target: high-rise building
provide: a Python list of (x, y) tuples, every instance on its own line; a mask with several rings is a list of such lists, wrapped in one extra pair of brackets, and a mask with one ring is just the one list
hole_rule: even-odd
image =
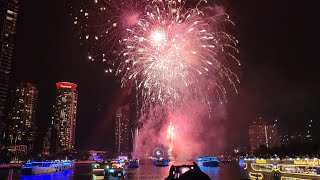
[(131, 128), (131, 142), (132, 146), (131, 150), (133, 151), (138, 148), (139, 136), (139, 128), (137, 127), (133, 128)]
[(306, 126), (305, 130), (306, 128), (305, 132), (306, 130), (305, 135), (305, 140), (309, 142), (313, 142), (313, 120), (309, 120), (307, 124), (307, 128)]
[(265, 120), (260, 117), (259, 119), (255, 120), (250, 122), (249, 128), (249, 132), (250, 144), (251, 151), (253, 151), (260, 148), (261, 145), (263, 145), (267, 147), (268, 148), (276, 147), (280, 145), (280, 142), (278, 134), (278, 129), (276, 124), (273, 124)]
[(37, 87), (30, 83), (21, 82), (23, 83), (18, 84), (13, 93), (13, 102), (11, 118), (11, 128), (9, 138), (11, 140), (11, 144), (21, 144), (28, 145), (29, 150), (32, 150), (34, 139), (35, 141), (35, 134), (36, 128), (35, 123), (37, 103), (38, 92)]
[(52, 133), (51, 130), (53, 129), (49, 128), (47, 131), (47, 133), (46, 131), (43, 138), (42, 147), (42, 154), (45, 155), (49, 155), (50, 153)]
[(75, 137), (76, 121), (77, 103), (78, 93), (76, 89), (77, 85), (73, 83), (67, 82), (60, 82), (56, 84), (56, 101), (54, 106), (54, 110), (52, 120), (52, 124), (57, 134), (56, 150), (58, 151), (69, 150), (73, 150), (75, 147)]
[(135, 148), (136, 149), (138, 148), (139, 136), (139, 132), (142, 126), (142, 123), (138, 120), (141, 115), (140, 113), (142, 108), (142, 103), (139, 103), (139, 101), (137, 101), (137, 91), (134, 87), (130, 92), (128, 98), (130, 113), (129, 117), (130, 121), (129, 125), (131, 133), (130, 140), (130, 151), (133, 152)]
[(10, 79), (12, 61), (15, 42), (16, 24), (18, 15), (19, 1), (17, 0), (0, 0), (0, 123), (4, 123), (5, 119), (5, 112), (6, 102), (8, 97), (9, 87), (9, 77)]
[(292, 136), (290, 136), (287, 134), (282, 136), (281, 137), (281, 145), (284, 146), (288, 146), (290, 144)]
[(130, 141), (131, 133), (129, 125), (130, 121), (129, 122), (130, 109), (128, 105), (123, 106), (119, 107), (116, 113), (115, 132), (115, 144), (116, 150), (118, 154), (119, 155), (124, 153), (128, 153), (130, 150)]

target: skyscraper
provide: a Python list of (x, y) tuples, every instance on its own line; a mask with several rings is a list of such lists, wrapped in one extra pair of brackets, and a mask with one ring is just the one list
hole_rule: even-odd
[(130, 112), (129, 105), (127, 105), (119, 107), (116, 113), (115, 132), (115, 144), (116, 150), (118, 154), (119, 155), (124, 153), (128, 153), (130, 150), (130, 141), (131, 133), (129, 125), (129, 116)]
[(305, 135), (305, 140), (309, 142), (312, 142), (313, 140), (313, 127), (312, 123), (313, 125), (313, 120), (309, 120), (307, 124), (307, 128), (306, 126), (305, 130), (306, 128), (305, 132), (306, 130)]
[(270, 148), (275, 147), (280, 145), (280, 141), (279, 139), (277, 125), (275, 124), (273, 124), (265, 120), (260, 117), (259, 119), (255, 120), (250, 122), (249, 128), (249, 132), (250, 144), (251, 151), (255, 151), (257, 148), (258, 150), (261, 145), (267, 146), (265, 147)]
[(51, 150), (51, 144), (52, 132), (51, 130), (53, 129), (49, 128), (45, 133), (44, 138), (43, 136), (42, 149), (42, 154), (45, 155), (49, 155)]
[(6, 103), (8, 96), (9, 87), (8, 87), (11, 70), (11, 67), (15, 42), (16, 25), (18, 14), (18, 0), (0, 0), (0, 123), (4, 123), (5, 113), (5, 109)]
[(35, 121), (37, 102), (38, 92), (37, 87), (30, 83), (21, 82), (23, 83), (18, 84), (16, 88), (13, 93), (13, 101), (11, 120), (11, 131), (9, 136), (12, 144), (21, 144), (28, 145), (31, 150), (34, 141), (35, 135)]
[(56, 91), (57, 95), (56, 98), (56, 102), (54, 106), (54, 110), (52, 120), (52, 124), (57, 134), (56, 150), (58, 151), (69, 150), (73, 150), (75, 145), (75, 137), (76, 121), (77, 103), (78, 93), (76, 89), (77, 85), (73, 83), (67, 82), (60, 82), (56, 84)]

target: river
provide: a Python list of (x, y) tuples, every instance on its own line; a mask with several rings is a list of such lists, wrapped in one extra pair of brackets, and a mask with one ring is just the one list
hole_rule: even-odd
[[(10, 169), (12, 170), (4, 169), (0, 170), (0, 179), (6, 180), (17, 180), (19, 179), (24, 180), (46, 180), (50, 179), (55, 180), (83, 180), (100, 179), (104, 178), (100, 176), (96, 176), (92, 175), (92, 170), (91, 165), (81, 165), (77, 164), (73, 170), (66, 171), (52, 174), (43, 175), (27, 176), (21, 175), (21, 169)], [(135, 169), (125, 169), (126, 179), (133, 180), (161, 180), (165, 179), (168, 175), (170, 166), (164, 167), (156, 167), (151, 164), (145, 163), (146, 164), (141, 163), (139, 168)], [(238, 163), (224, 163), (226, 164), (221, 163), (219, 167), (200, 167), (202, 171), (209, 175), (212, 180), (233, 180), (242, 179), (244, 171), (239, 165)]]

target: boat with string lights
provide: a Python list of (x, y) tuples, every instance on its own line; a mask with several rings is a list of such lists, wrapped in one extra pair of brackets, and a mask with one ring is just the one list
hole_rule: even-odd
[(201, 166), (215, 167), (219, 166), (219, 159), (218, 161), (217, 157), (213, 156), (204, 156), (202, 157), (198, 157), (197, 160), (198, 164)]
[(124, 170), (123, 167), (114, 167), (116, 168), (111, 168), (105, 169), (104, 175), (104, 179), (111, 179), (124, 180), (125, 178)]
[(277, 158), (265, 159), (253, 158), (249, 158), (244, 160), (245, 165), (244, 167), (246, 174), (246, 179), (271, 179), (292, 180), (309, 179), (313, 180), (320, 179), (320, 159), (314, 158), (311, 159), (307, 158), (291, 158), (281, 159)]
[(22, 174), (27, 175), (33, 175), (48, 174), (68, 170), (73, 168), (74, 164), (72, 161), (58, 161), (54, 162), (29, 162), (23, 165), (22, 168)]
[(96, 162), (92, 164), (92, 173), (96, 175), (99, 175), (104, 174), (105, 169), (108, 169), (113, 167), (116, 163), (117, 162), (107, 161), (96, 161)]

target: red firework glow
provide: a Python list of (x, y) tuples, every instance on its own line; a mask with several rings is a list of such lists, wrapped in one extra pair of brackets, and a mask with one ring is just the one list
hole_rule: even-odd
[(170, 123), (167, 130), (167, 134), (168, 148), (168, 155), (170, 159), (172, 155), (171, 154), (173, 150), (174, 141), (175, 135), (174, 127), (171, 121)]

